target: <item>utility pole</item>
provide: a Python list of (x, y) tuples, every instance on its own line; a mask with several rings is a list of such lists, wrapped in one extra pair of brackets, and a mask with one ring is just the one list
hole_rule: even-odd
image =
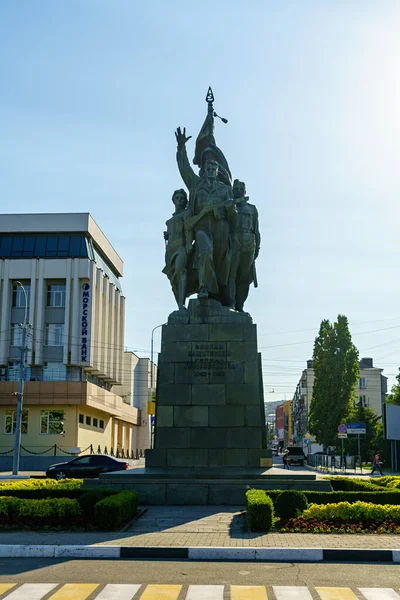
[(27, 318), (28, 300), (27, 293), (22, 283), (18, 281), (14, 283), (21, 288), (24, 294), (25, 300), (25, 308), (24, 321), (22, 325), (20, 325), (22, 329), (21, 344), (19, 348), (20, 354), (20, 358), (19, 381), (17, 397), (17, 405), (16, 426), (14, 443), (13, 466), (13, 475), (18, 475), (20, 458), (21, 427), (23, 410), (23, 397), (24, 389), (25, 367), (26, 340), (27, 326)]

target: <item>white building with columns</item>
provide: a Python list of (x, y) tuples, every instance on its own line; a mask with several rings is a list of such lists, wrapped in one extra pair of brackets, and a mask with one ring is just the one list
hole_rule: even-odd
[(28, 294), (27, 321), (30, 325), (27, 339), (22, 446), (38, 449), (55, 444), (64, 449), (93, 446), (126, 453), (141, 449), (139, 430), (142, 426), (141, 407), (135, 405), (132, 397), (116, 394), (130, 377), (124, 356), (124, 333), (125, 303), (120, 280), (123, 274), (123, 261), (88, 212), (59, 214), (0, 214), (0, 448), (11, 447), (15, 424), (16, 396), (22, 328), (25, 314), (25, 296), (20, 283)]

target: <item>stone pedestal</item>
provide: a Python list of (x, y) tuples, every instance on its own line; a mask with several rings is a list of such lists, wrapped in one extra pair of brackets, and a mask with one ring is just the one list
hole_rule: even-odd
[(146, 468), (233, 468), (272, 467), (271, 451), (266, 449), (266, 437), (261, 362), (261, 356), (258, 352), (256, 327), (247, 313), (238, 313), (222, 306), (216, 300), (190, 300), (188, 310), (175, 311), (163, 327), (161, 352), (159, 357), (155, 425), (154, 449), (146, 451)]

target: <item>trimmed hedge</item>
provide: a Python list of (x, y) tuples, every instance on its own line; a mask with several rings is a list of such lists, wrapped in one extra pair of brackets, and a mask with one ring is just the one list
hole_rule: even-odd
[(27, 480), (22, 480), (15, 482), (6, 482), (0, 483), (0, 494), (2, 495), (7, 490), (13, 490), (15, 491), (29, 489), (53, 489), (62, 488), (63, 490), (80, 489), (83, 484), (83, 479), (69, 479), (58, 481), (51, 479), (31, 479)]
[(274, 516), (274, 506), (270, 497), (262, 490), (251, 489), (246, 492), (246, 502), (248, 523), (251, 530), (258, 531), (264, 531), (268, 533), (272, 527)]
[(80, 491), (80, 495), (77, 499), (82, 510), (82, 512), (86, 519), (93, 521), (95, 517), (95, 505), (102, 500), (107, 497), (117, 494), (117, 490), (110, 489), (104, 488), (95, 489), (84, 491)]
[[(363, 479), (356, 478), (336, 477), (325, 477), (323, 478), (329, 480), (331, 484), (334, 491), (376, 491), (377, 485)], [(384, 489), (382, 486), (380, 489)]]
[[(305, 491), (303, 492), (306, 497), (309, 504), (329, 504), (347, 501), (351, 503), (362, 501), (378, 504), (387, 505), (385, 504), (400, 505), (400, 490), (392, 489), (394, 490), (386, 489), (383, 491), (349, 492), (343, 491), (331, 492)], [(277, 499), (282, 490), (260, 490), (267, 494), (271, 497), (272, 501), (276, 506)]]
[(400, 481), (400, 476), (384, 476), (382, 477), (376, 477), (378, 478), (371, 477), (369, 480), (370, 483), (376, 486), (393, 487), (391, 484), (394, 483), (399, 483)]
[(9, 496), (0, 496), (0, 526), (7, 527), (11, 527), (15, 526), (22, 527), (65, 527), (69, 528), (82, 522), (82, 510), (77, 500), (67, 498), (32, 500), (22, 499)]
[(305, 520), (312, 519), (322, 521), (333, 520), (352, 521), (356, 521), (360, 522), (365, 521), (391, 521), (395, 523), (400, 523), (400, 506), (386, 505), (378, 505), (359, 501), (352, 504), (345, 502), (335, 504), (321, 505), (314, 504), (305, 511), (302, 516)]
[(80, 479), (63, 480), (59, 482), (52, 479), (31, 479), (10, 483), (12, 482), (0, 483), (0, 496), (10, 496), (25, 499), (63, 498), (76, 499), (85, 491), (81, 489), (84, 481)]
[(95, 521), (98, 528), (107, 530), (120, 528), (125, 523), (129, 522), (133, 517), (136, 514), (138, 502), (138, 494), (135, 492), (127, 491), (123, 491), (111, 496), (107, 497), (97, 503), (94, 508)]
[(277, 498), (275, 506), (280, 517), (283, 518), (291, 518), (297, 516), (299, 512), (300, 514), (308, 507), (307, 499), (306, 495), (302, 491), (290, 490), (285, 490), (280, 493)]

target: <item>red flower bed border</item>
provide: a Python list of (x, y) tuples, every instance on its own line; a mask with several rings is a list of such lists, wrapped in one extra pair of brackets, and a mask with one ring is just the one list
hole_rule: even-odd
[(387, 534), (391, 533), (400, 534), (400, 524), (390, 520), (378, 522), (376, 521), (344, 521), (339, 519), (323, 521), (316, 519), (305, 519), (301, 517), (289, 519), (281, 519), (280, 522), (281, 527), (279, 531), (282, 533), (323, 533), (356, 534), (370, 533), (381, 534)]

